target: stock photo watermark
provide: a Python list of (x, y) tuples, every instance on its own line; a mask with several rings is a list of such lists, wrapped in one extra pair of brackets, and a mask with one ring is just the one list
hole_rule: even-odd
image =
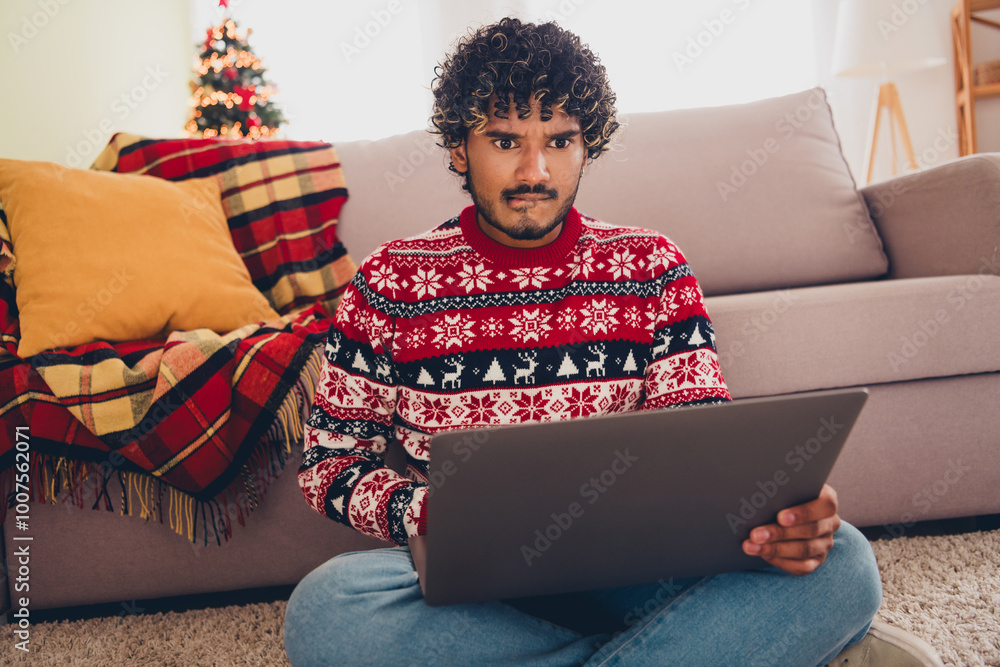
[(770, 478), (756, 481), (756, 490), (742, 497), (735, 512), (726, 513), (725, 518), (733, 534), (738, 535), (778, 493), (779, 488), (788, 484), (791, 480), (791, 475), (802, 471), (811, 460), (822, 451), (825, 445), (833, 440), (838, 433), (844, 429), (845, 425), (837, 422), (835, 416), (820, 419), (820, 424), (814, 436), (807, 439), (804, 443), (797, 445), (786, 453), (784, 460), (790, 469), (790, 473), (783, 468), (777, 469)]
[(903, 536), (908, 528), (914, 527), (921, 517), (927, 515), (950, 491), (954, 486), (958, 485), (966, 474), (972, 471), (973, 467), (965, 463), (960, 459), (948, 459), (947, 468), (940, 476), (931, 483), (923, 487), (911, 497), (911, 503), (914, 513), (904, 512), (897, 523), (883, 524), (886, 534), (891, 537), (895, 538)]
[(720, 343), (718, 352), (721, 366), (728, 366), (747, 352), (747, 344), (755, 342), (773, 326), (779, 320), (781, 316), (793, 307), (800, 296), (795, 292), (787, 289), (776, 292), (769, 307), (761, 311), (756, 315), (749, 317), (745, 320), (740, 330), (741, 336), (739, 340), (728, 341), (724, 345)]
[(115, 119), (106, 116), (98, 122), (97, 126), (83, 130), (83, 139), (67, 148), (65, 164), (70, 167), (77, 168), (83, 166), (86, 159), (102, 149), (115, 130), (115, 120), (120, 122), (126, 119), (168, 78), (169, 74), (160, 65), (150, 66), (146, 68), (140, 83), (114, 99), (109, 108)]
[[(720, 11), (717, 17), (701, 21), (703, 29), (689, 37), (683, 50), (673, 52), (672, 56), (679, 73), (683, 73), (685, 68), (692, 65), (723, 35), (727, 28), (736, 22), (739, 15), (732, 10), (727, 8)], [(747, 9), (751, 5), (751, 0), (732, 0), (732, 4), (742, 11)]]
[(977, 273), (966, 277), (965, 281), (949, 291), (945, 298), (951, 312), (943, 308), (936, 309), (932, 317), (921, 319), (916, 329), (909, 335), (902, 336), (899, 350), (887, 352), (887, 360), (892, 370), (897, 372), (924, 349), (952, 319), (952, 315), (964, 309), (984, 287), (988, 277), (1000, 275), (1000, 264), (995, 255), (991, 258), (983, 256)]
[(899, 32), (920, 9), (928, 4), (928, 0), (904, 0), (901, 3), (892, 5), (890, 15), (887, 17), (880, 18), (877, 23), (880, 33), (885, 41), (889, 41), (892, 36)]
[[(32, 535), (14, 534), (11, 538), (14, 543), (14, 549), (8, 556), (8, 570), (17, 565), (16, 576), (11, 590), (11, 604), (14, 609), (13, 615), (14, 634), (19, 641), (15, 643), (15, 649), (28, 652), (30, 641), (30, 568)], [(15, 487), (13, 496), (16, 503), (14, 528), (20, 533), (29, 532), (30, 508), (30, 456), (31, 448), (29, 426), (15, 426)]]
[(63, 7), (69, 4), (72, 0), (38, 0), (36, 4), (39, 10), (23, 16), (17, 31), (9, 31), (7, 37), (13, 51), (17, 53), (33, 39), (59, 14)]
[(78, 304), (75, 310), (76, 317), (65, 322), (61, 330), (49, 333), (49, 341), (53, 347), (65, 348), (70, 347), (82, 332), (81, 321), (85, 323), (91, 323), (114, 301), (117, 296), (125, 292), (136, 276), (128, 272), (128, 267), (122, 267), (111, 272), (109, 277), (101, 288)]
[(370, 13), (371, 18), (361, 26), (355, 26), (353, 38), (350, 42), (346, 41), (341, 41), (339, 46), (345, 61), (349, 63), (363, 52), (392, 22), (394, 18), (403, 12), (404, 8), (401, 0), (389, 0), (383, 9), (373, 10)]
[(577, 664), (582, 666), (592, 661), (596, 658), (603, 658), (609, 654), (613, 642), (632, 628), (650, 618), (661, 609), (664, 603), (682, 593), (684, 588), (674, 582), (673, 577), (666, 580), (660, 579), (656, 582), (656, 591), (642, 603), (635, 606), (622, 618), (625, 628), (615, 632), (607, 642), (594, 655)]
[(745, 151), (747, 158), (730, 165), (730, 174), (726, 180), (716, 180), (716, 189), (723, 203), (734, 195), (758, 173), (781, 148), (781, 141), (790, 139), (794, 134), (813, 118), (814, 114), (828, 108), (822, 90), (818, 89), (810, 94), (806, 100), (792, 111), (787, 112), (775, 122), (774, 129), (780, 138), (768, 137), (760, 145), (749, 148)]
[(586, 3), (588, 0), (561, 0), (555, 9), (549, 9), (544, 12), (544, 16), (547, 21), (559, 21), (567, 19), (575, 13), (579, 7)]
[[(573, 526), (574, 522), (584, 516), (586, 508), (579, 502), (574, 501), (569, 504), (564, 512), (551, 512), (552, 522), (543, 528), (536, 529), (533, 534), (534, 540), (529, 544), (522, 544), (520, 552), (529, 568), (534, 560), (539, 558)], [(587, 505), (593, 505), (640, 459), (630, 454), (628, 448), (615, 451), (615, 456), (608, 468), (581, 485), (579, 492), (580, 497), (587, 500)]]
[[(452, 448), (453, 453), (458, 457), (462, 463), (467, 463), (472, 457), (489, 439), (489, 435), (485, 430), (471, 430), (463, 436), (462, 440), (455, 442)], [(432, 497), (435, 491), (443, 486), (449, 478), (455, 475), (460, 468), (453, 460), (449, 459), (442, 462), (440, 469), (431, 472), (428, 479), (429, 486), (428, 491), (428, 497)]]
[(863, 213), (850, 222), (845, 222), (842, 226), (849, 242), (853, 245), (860, 237), (871, 238), (873, 231), (871, 218), (878, 219), (885, 215), (903, 194), (913, 189), (920, 184), (923, 175), (922, 171), (940, 162), (958, 142), (958, 131), (953, 125), (937, 128), (933, 142), (916, 157), (918, 171), (908, 178), (895, 178), (865, 192), (866, 205), (871, 217)]
[(428, 133), (420, 137), (414, 144), (415, 148), (405, 155), (400, 155), (396, 169), (392, 171), (385, 171), (383, 175), (387, 186), (391, 192), (395, 192), (395, 188), (416, 172), (416, 169), (420, 166), (429, 158), (443, 155), (443, 151)]

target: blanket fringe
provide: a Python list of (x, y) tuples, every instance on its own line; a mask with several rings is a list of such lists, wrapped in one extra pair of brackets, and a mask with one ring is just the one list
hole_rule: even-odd
[[(231, 537), (235, 522), (242, 526), (251, 512), (258, 507), (268, 487), (280, 475), (292, 453), (293, 444), (301, 445), (304, 429), (318, 382), (323, 360), (323, 348), (319, 345), (311, 354), (296, 383), (278, 409), (273, 423), (231, 484), (215, 498), (202, 502), (148, 474), (117, 470), (108, 462), (97, 463), (31, 453), (30, 501), (112, 511), (115, 507), (108, 488), (112, 479), (117, 477), (121, 490), (119, 513), (147, 520), (154, 519), (190, 541), (207, 545), (211, 540), (220, 545)], [(0, 475), (0, 512), (14, 505), (11, 469)]]

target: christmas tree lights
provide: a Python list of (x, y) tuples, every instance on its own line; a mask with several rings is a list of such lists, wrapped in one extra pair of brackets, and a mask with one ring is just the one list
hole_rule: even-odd
[(247, 39), (253, 32), (248, 29), (242, 37), (234, 20), (227, 17), (223, 23), (208, 29), (195, 66), (195, 80), (191, 82), (191, 114), (185, 129), (190, 136), (239, 138), (246, 137), (254, 139), (275, 136), (281, 123), (288, 123), (280, 110), (268, 100), (277, 91), (264, 78), (265, 68), (259, 58), (251, 51)]

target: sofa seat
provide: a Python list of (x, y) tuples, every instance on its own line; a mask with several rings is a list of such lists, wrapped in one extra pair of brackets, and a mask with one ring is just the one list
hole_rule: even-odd
[(827, 388), (870, 385), (1000, 371), (1000, 276), (975, 274), (853, 283), (713, 297), (705, 301), (713, 321), (723, 374), (734, 397), (764, 396)]

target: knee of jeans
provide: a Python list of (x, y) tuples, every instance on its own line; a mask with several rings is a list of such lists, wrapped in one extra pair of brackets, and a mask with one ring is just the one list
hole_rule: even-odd
[(372, 614), (372, 610), (363, 606), (377, 605), (385, 599), (376, 593), (385, 593), (391, 596), (408, 595), (410, 589), (417, 584), (411, 561), (405, 550), (386, 549), (343, 554), (324, 563), (306, 575), (293, 591), (286, 606), (284, 621), (284, 639), (286, 653), (293, 665), (330, 664), (337, 642), (326, 641), (335, 636), (353, 636)]
[(289, 601), (289, 610), (307, 609), (312, 613), (316, 607), (329, 608), (331, 600), (347, 603), (356, 596), (408, 588), (417, 584), (417, 577), (407, 551), (389, 548), (342, 554), (324, 563), (309, 573), (296, 587)]
[(858, 614), (869, 619), (874, 616), (882, 602), (882, 585), (877, 563), (869, 541), (852, 525), (844, 523), (834, 536), (834, 547), (828, 558), (828, 563), (836, 569), (835, 575), (840, 579), (844, 595), (848, 596)]

